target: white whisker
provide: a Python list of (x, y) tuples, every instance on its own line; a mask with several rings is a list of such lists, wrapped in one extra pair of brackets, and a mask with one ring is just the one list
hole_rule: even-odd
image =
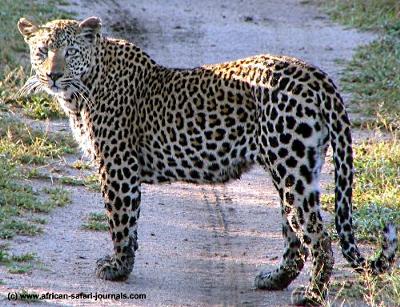
[(39, 91), (42, 90), (42, 85), (36, 75), (33, 76), (32, 75), (18, 91), (13, 97), (15, 99), (20, 98), (20, 97), (29, 95), (30, 93), (34, 93)]
[(89, 107), (93, 107), (94, 105), (93, 101), (89, 98), (89, 91), (87, 87), (78, 80), (72, 80), (68, 85), (72, 87), (75, 91), (73, 92), (76, 93), (76, 96), (79, 100), (79, 98)]

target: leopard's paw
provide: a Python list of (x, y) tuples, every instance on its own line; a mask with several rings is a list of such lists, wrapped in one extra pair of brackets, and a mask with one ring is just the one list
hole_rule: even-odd
[(119, 260), (109, 256), (104, 257), (99, 259), (96, 264), (97, 265), (96, 270), (96, 276), (101, 279), (116, 281), (122, 281), (127, 279), (133, 268), (134, 260), (133, 258), (124, 258), (124, 261)]
[(327, 293), (318, 293), (318, 291), (314, 291), (309, 289), (310, 288), (302, 287), (298, 287), (292, 292), (291, 297), (291, 301), (293, 305), (298, 306), (324, 306), (325, 299), (327, 295)]
[(280, 281), (280, 277), (279, 273), (275, 270), (275, 271), (262, 270), (256, 275), (254, 283), (255, 287), (259, 289), (268, 290), (281, 290), (285, 288), (285, 285), (282, 285)]

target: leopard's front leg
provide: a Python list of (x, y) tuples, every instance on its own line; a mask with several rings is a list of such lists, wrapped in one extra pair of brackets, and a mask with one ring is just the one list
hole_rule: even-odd
[(99, 278), (109, 280), (123, 280), (127, 278), (133, 269), (135, 256), (135, 252), (138, 248), (137, 237), (137, 223), (140, 213), (140, 206), (141, 192), (137, 177), (132, 171), (137, 168), (136, 162), (131, 165), (127, 162), (125, 165), (105, 164), (100, 169), (102, 184), (102, 192), (109, 221), (109, 230), (112, 238), (114, 249), (114, 254), (100, 259), (97, 262), (96, 274)]

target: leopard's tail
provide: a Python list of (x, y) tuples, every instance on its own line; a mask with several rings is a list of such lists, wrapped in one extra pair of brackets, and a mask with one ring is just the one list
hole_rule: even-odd
[(325, 90), (321, 95), (320, 100), (320, 108), (329, 131), (330, 140), (333, 151), (333, 158), (335, 169), (335, 224), (337, 232), (339, 236), (343, 255), (351, 265), (357, 272), (369, 272), (373, 274), (378, 274), (389, 270), (394, 261), (397, 245), (397, 236), (396, 227), (392, 224), (387, 224), (383, 230), (383, 241), (381, 250), (375, 259), (367, 260), (361, 255), (355, 241), (352, 220), (352, 193), (353, 171), (353, 161), (352, 142), (349, 119), (343, 104), (343, 100), (337, 92), (334, 83), (329, 79), (325, 79), (323, 86)]

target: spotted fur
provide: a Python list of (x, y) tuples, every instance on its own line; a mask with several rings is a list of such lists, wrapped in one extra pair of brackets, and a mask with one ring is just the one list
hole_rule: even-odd
[(72, 20), (56, 20), (39, 27), (24, 19), (19, 20), (19, 28), (30, 47), (32, 64), (35, 73), (22, 91), (45, 90), (57, 97), (69, 118), (75, 135), (87, 153), (98, 162), (102, 185), (102, 193), (109, 219), (109, 227), (114, 245), (114, 255), (99, 260), (96, 272), (98, 277), (111, 280), (126, 278), (132, 270), (137, 242), (137, 223), (140, 212), (141, 183), (173, 182), (178, 180), (196, 183), (219, 183), (238, 178), (256, 162), (270, 173), (281, 200), (285, 248), (281, 264), (274, 271), (261, 271), (254, 281), (258, 288), (273, 290), (286, 288), (300, 273), (309, 252), (314, 262), (309, 287), (293, 292), (295, 303), (305, 304), (319, 302), (325, 297), (334, 262), (330, 239), (324, 227), (320, 213), (319, 177), (329, 141), (332, 147), (335, 168), (336, 224), (344, 256), (356, 270), (378, 273), (388, 270), (393, 261), (397, 243), (396, 230), (390, 225), (386, 227), (382, 251), (375, 260), (367, 261), (361, 256), (354, 239), (351, 206), (353, 171), (352, 143), (349, 120), (341, 97), (331, 79), (319, 69), (300, 60), (283, 56), (261, 55), (216, 65), (206, 65), (192, 69), (170, 69), (157, 64), (143, 51), (128, 41), (109, 38), (100, 35), (100, 19), (93, 17), (80, 22)]

